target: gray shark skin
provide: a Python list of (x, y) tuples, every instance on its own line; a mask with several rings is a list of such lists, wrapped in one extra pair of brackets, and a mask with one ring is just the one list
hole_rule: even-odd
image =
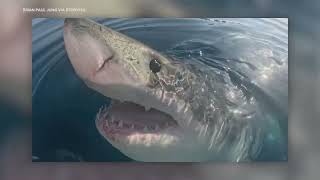
[(92, 89), (113, 100), (110, 108), (102, 107), (97, 114), (96, 121), (97, 128), (101, 135), (124, 154), (137, 161), (166, 162), (199, 162), (216, 160), (221, 161), (249, 161), (254, 159), (260, 152), (264, 131), (264, 124), (255, 98), (246, 96), (243, 91), (232, 83), (230, 78), (224, 71), (214, 71), (196, 64), (182, 62), (171, 59), (142, 43), (116, 31), (88, 19), (71, 19), (65, 19), (64, 32), (65, 47), (72, 65), (78, 76)]

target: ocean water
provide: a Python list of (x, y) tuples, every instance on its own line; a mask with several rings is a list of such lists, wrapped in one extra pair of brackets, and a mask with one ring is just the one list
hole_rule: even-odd
[[(262, 140), (263, 144), (255, 161), (266, 161), (287, 160), (288, 153), (287, 149), (288, 103), (288, 19), (262, 19), (238, 18), (212, 19), (208, 18), (202, 19), (183, 19), (165, 18), (155, 19), (151, 18), (141, 19), (107, 19), (95, 18), (94, 20), (138, 40), (167, 55), (183, 61), (196, 61), (205, 66), (227, 72), (234, 83), (243, 88), (255, 96), (263, 111), (268, 126), (267, 132)], [(111, 146), (96, 130), (94, 121), (97, 110), (103, 105), (109, 102), (109, 99), (86, 87), (76, 75), (69, 61), (64, 47), (63, 34), (63, 19), (46, 19), (41, 18), (32, 20), (32, 101), (33, 105), (32, 124), (32, 151), (33, 161), (133, 161)]]

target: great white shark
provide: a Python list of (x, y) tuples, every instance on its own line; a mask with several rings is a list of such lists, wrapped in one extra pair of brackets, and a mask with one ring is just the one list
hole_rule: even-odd
[(96, 126), (101, 135), (116, 148), (129, 157), (138, 161), (169, 162), (224, 160), (233, 161), (245, 161), (254, 159), (260, 150), (263, 132), (263, 124), (259, 120), (259, 112), (254, 97), (247, 97), (242, 89), (232, 83), (230, 78), (223, 72), (208, 71), (193, 64), (184, 63), (168, 57), (160, 53), (148, 46), (136, 40), (92, 20), (79, 18), (66, 18), (64, 26), (64, 41), (68, 56), (76, 73), (84, 82), (87, 86), (107, 97), (112, 99), (111, 105), (100, 109), (96, 117)]

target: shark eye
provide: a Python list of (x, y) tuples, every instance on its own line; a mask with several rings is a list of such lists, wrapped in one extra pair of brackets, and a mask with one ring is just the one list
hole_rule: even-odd
[(156, 59), (152, 59), (150, 62), (149, 67), (152, 72), (155, 73), (159, 72), (161, 68), (161, 63)]

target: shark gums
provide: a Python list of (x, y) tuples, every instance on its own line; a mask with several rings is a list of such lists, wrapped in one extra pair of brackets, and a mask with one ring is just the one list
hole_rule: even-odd
[(253, 160), (261, 149), (263, 130), (263, 124), (259, 118), (259, 112), (254, 97), (249, 98), (236, 86), (232, 83), (228, 75), (221, 72), (216, 72), (196, 65), (174, 60), (139, 42), (127, 36), (88, 19), (71, 19), (65, 19), (64, 30), (64, 39), (67, 52), (76, 73), (85, 83), (89, 87), (107, 97), (112, 99), (111, 105), (100, 109), (96, 117), (96, 126), (101, 135), (110, 143), (124, 154), (133, 159), (139, 161), (166, 162), (196, 162), (216, 160), (231, 161), (244, 161)]

